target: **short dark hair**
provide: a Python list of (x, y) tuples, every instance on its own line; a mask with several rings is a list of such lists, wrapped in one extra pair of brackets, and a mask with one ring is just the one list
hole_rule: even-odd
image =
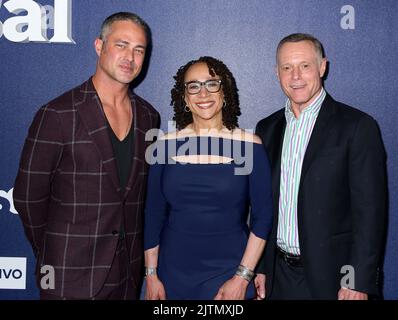
[(151, 34), (150, 29), (147, 23), (140, 17), (136, 14), (131, 12), (118, 12), (111, 15), (104, 20), (101, 26), (100, 35), (99, 34), (99, 39), (104, 40), (106, 40), (107, 35), (112, 24), (117, 21), (124, 21), (128, 20), (132, 22), (141, 27), (144, 31), (146, 36), (147, 44), (149, 45), (151, 41)]
[(187, 71), (192, 65), (199, 63), (206, 63), (209, 69), (209, 74), (213, 76), (218, 75), (222, 82), (222, 86), (225, 102), (226, 103), (222, 110), (222, 117), (223, 123), (230, 131), (239, 126), (238, 125), (238, 118), (241, 114), (239, 104), (239, 98), (238, 91), (235, 80), (231, 72), (223, 62), (215, 58), (207, 56), (203, 56), (196, 60), (189, 61), (188, 63), (180, 67), (174, 77), (175, 81), (174, 87), (171, 91), (171, 101), (170, 105), (174, 107), (174, 115), (173, 120), (176, 121), (176, 128), (179, 130), (183, 129), (188, 125), (193, 122), (192, 113), (185, 111), (185, 89), (184, 78)]
[(277, 61), (278, 59), (278, 55), (281, 47), (286, 43), (291, 42), (295, 43), (296, 42), (306, 41), (310, 41), (313, 45), (320, 59), (324, 58), (324, 51), (322, 43), (316, 38), (310, 34), (302, 33), (293, 33), (283, 38), (279, 43), (277, 47), (276, 55)]

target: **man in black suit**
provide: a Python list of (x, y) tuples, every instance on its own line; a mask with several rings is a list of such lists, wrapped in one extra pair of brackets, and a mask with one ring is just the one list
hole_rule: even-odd
[(325, 74), (327, 62), (323, 54), (322, 44), (313, 36), (306, 34), (293, 34), (282, 39), (277, 48), (277, 73), (281, 87), (288, 99), (285, 108), (260, 121), (255, 131), (262, 139), (270, 158), (272, 169), (274, 214), (274, 226), (262, 261), (258, 267), (257, 287), (260, 295), (264, 297), (264, 283), (266, 277), (266, 294), (269, 299), (368, 299), (369, 295), (378, 294), (378, 269), (382, 256), (386, 219), (386, 195), (385, 152), (376, 121), (365, 113), (336, 101), (323, 89), (322, 78)]

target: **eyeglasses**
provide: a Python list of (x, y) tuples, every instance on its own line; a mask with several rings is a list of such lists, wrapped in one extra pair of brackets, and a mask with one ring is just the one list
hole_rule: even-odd
[(192, 95), (197, 94), (200, 92), (202, 86), (204, 86), (209, 93), (215, 93), (219, 91), (221, 87), (222, 80), (216, 79), (212, 79), (204, 82), (196, 81), (191, 81), (184, 84), (186, 89), (188, 93)]

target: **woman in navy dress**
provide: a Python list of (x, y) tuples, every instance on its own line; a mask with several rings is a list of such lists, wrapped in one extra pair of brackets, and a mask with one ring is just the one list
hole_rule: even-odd
[(149, 171), (144, 232), (146, 279), (144, 290), (146, 299), (226, 299), (251, 299), (256, 297), (255, 267), (263, 251), (272, 224), (271, 203), (271, 183), (269, 163), (260, 139), (256, 136), (238, 128), (237, 118), (240, 114), (239, 101), (235, 81), (230, 71), (221, 61), (210, 57), (202, 57), (197, 60), (191, 61), (179, 69), (175, 77), (176, 82), (171, 92), (177, 131), (159, 138), (156, 144), (151, 146), (151, 166)]

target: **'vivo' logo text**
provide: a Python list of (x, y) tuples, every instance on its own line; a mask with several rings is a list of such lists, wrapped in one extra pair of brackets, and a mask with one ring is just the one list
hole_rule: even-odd
[[(11, 17), (0, 23), (0, 38), (3, 36), (10, 41), (15, 42), (33, 42), (56, 43), (75, 43), (71, 36), (72, 30), (72, 0), (54, 0), (54, 6), (48, 5), (43, 6), (35, 1), (31, 0), (10, 0), (3, 3), (3, 0), (0, 0), (0, 10), (3, 7), (16, 16)], [(49, 40), (48, 35), (48, 29), (54, 30), (53, 35)], [(23, 16), (21, 14), (26, 12)]]
[(0, 257), (0, 289), (26, 289), (26, 267), (27, 259), (24, 257)]
[(0, 269), (0, 279), (11, 279), (9, 278), (16, 279), (20, 279), (23, 275), (22, 271), (19, 269)]

